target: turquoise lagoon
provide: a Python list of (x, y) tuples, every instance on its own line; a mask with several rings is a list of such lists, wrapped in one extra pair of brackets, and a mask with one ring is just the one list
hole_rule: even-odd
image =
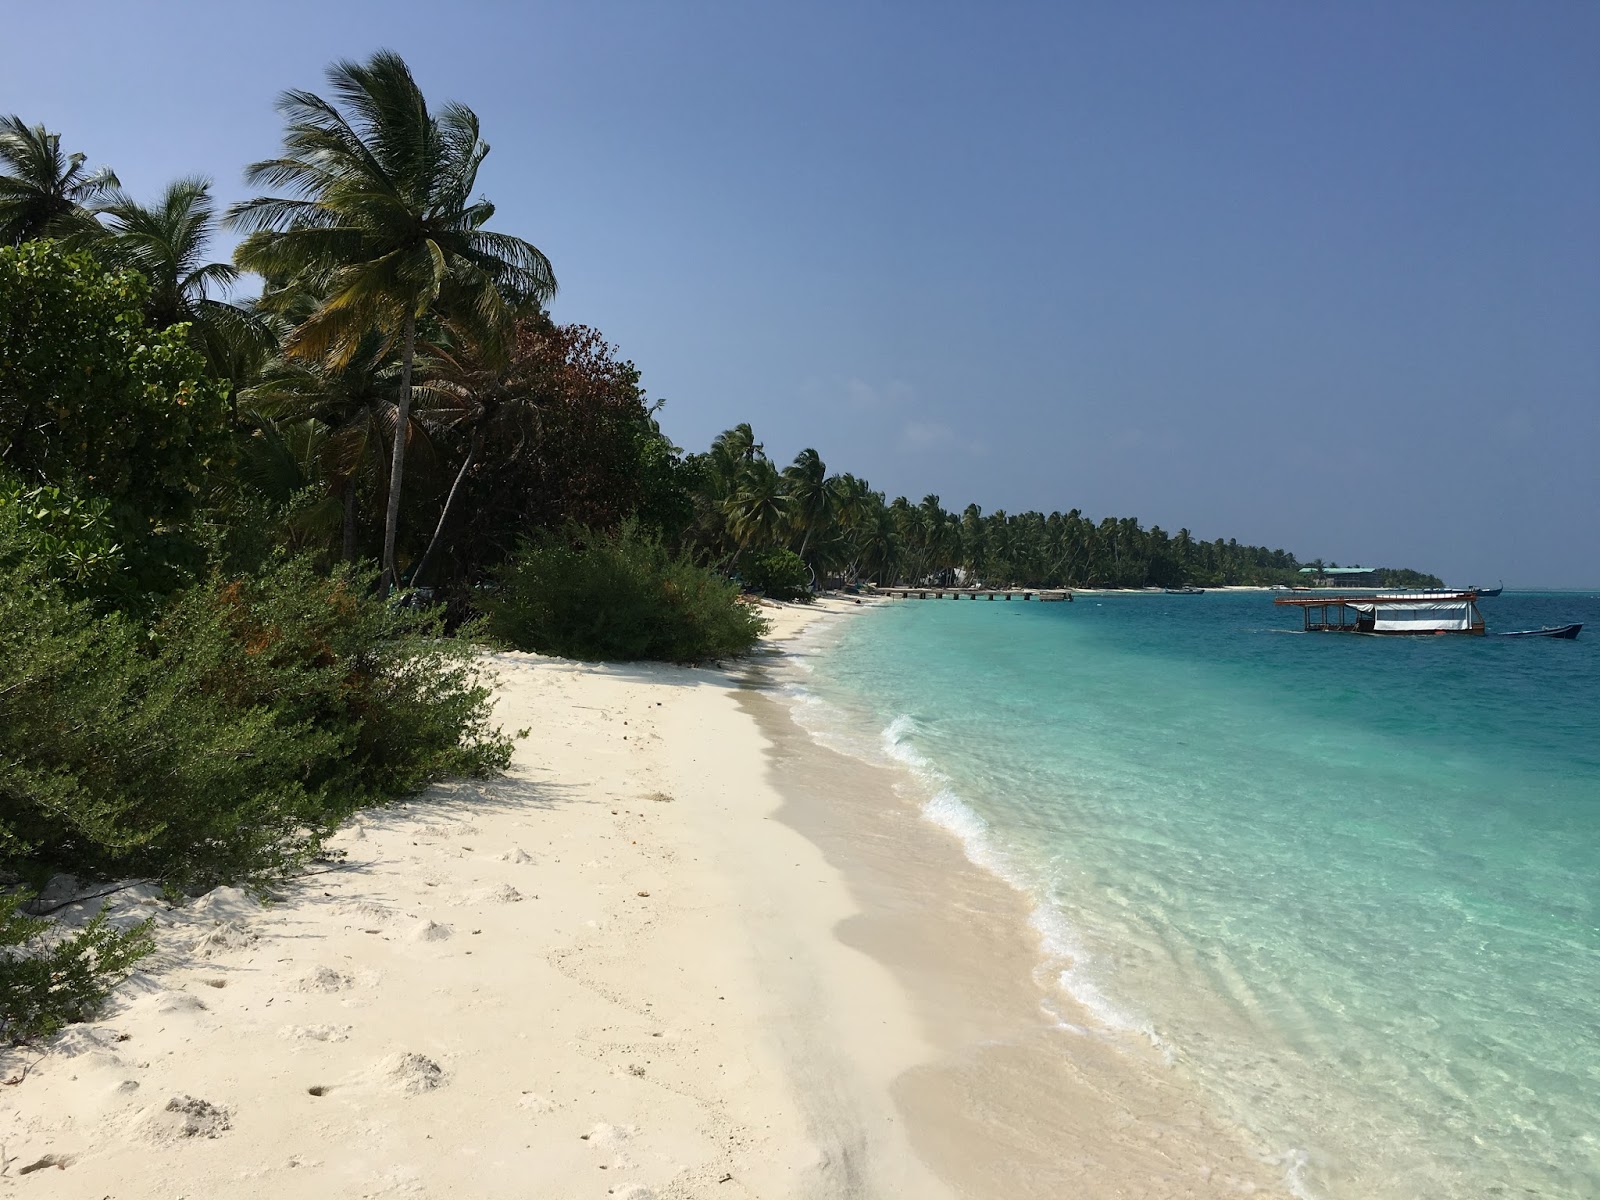
[(1600, 596), (1515, 593), (1481, 603), (1492, 631), (1586, 620), (1580, 641), (1451, 637), (1403, 639), (1299, 633), (1300, 616), (1259, 593), (1199, 596), (1082, 596), (1073, 604), (912, 601), (823, 627), (792, 661), (799, 718), (821, 741), (867, 758), (900, 760), (916, 777), (907, 788), (928, 816), (964, 839), (969, 856), (1031, 894), (1049, 960), (1045, 975), (1109, 1025), (1140, 1031), (1251, 1133), (1300, 1195), (1333, 1199), (1600, 1195)]

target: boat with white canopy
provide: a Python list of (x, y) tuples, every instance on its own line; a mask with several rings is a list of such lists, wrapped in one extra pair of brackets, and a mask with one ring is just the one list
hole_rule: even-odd
[(1303, 594), (1277, 597), (1274, 604), (1301, 608), (1305, 632), (1337, 632), (1404, 635), (1462, 634), (1482, 636), (1486, 627), (1476, 604), (1479, 595), (1474, 591), (1457, 592), (1416, 592), (1385, 594), (1322, 596)]

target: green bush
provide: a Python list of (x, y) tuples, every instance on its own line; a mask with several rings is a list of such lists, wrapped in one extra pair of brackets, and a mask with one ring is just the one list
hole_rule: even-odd
[(373, 598), (364, 575), (320, 576), (305, 562), (291, 559), (242, 579), (212, 578), (173, 599), (152, 628), (72, 602), (34, 565), (0, 566), (0, 867), (99, 876), (144, 876), (190, 890), (284, 874), (315, 853), (343, 817), (360, 807), (407, 793), (442, 775), (491, 772), (509, 762), (509, 743), (489, 724), (490, 698), (465, 646), (440, 638), (436, 616), (402, 612)]
[(747, 584), (774, 599), (784, 601), (809, 601), (813, 598), (810, 589), (811, 573), (803, 559), (792, 551), (780, 548), (767, 551), (753, 557), (743, 569), (742, 574)]
[(546, 532), (527, 540), (499, 572), (496, 589), (484, 597), (491, 633), (517, 649), (586, 660), (650, 660), (693, 662), (737, 656), (750, 652), (766, 629), (766, 622), (740, 596), (736, 586), (681, 554), (673, 554), (630, 521), (615, 532), (597, 533), (571, 528), (564, 534)]
[(137, 272), (109, 271), (90, 254), (67, 254), (51, 242), (0, 248), (0, 452), (25, 489), (68, 487), (94, 508), (81, 515), (109, 525), (119, 546), (125, 586), (138, 591), (167, 592), (204, 563), (185, 532), (207, 474), (229, 451), (227, 386), (206, 377), (204, 359), (188, 345), (184, 327), (153, 331), (144, 315), (149, 286)]
[(27, 894), (0, 895), (0, 1045), (51, 1034), (67, 1023), (88, 1018), (135, 963), (153, 948), (148, 920), (128, 930), (114, 929), (101, 914), (76, 933), (57, 937), (51, 922), (25, 915), (21, 910)]

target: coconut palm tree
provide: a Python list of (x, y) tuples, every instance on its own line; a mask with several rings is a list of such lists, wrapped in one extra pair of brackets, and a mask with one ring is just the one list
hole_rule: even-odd
[(872, 504), (864, 514), (855, 536), (858, 561), (863, 572), (881, 582), (892, 582), (898, 569), (902, 548), (894, 515), (881, 493), (871, 493)]
[(966, 573), (967, 583), (973, 583), (981, 578), (985, 567), (984, 526), (981, 507), (973, 503), (967, 505), (960, 518), (960, 534), (962, 565)]
[(342, 59), (327, 70), (334, 102), (307, 91), (285, 91), (277, 105), (287, 122), (283, 154), (247, 168), (248, 182), (289, 192), (288, 196), (262, 196), (232, 207), (228, 220), (248, 235), (236, 251), (236, 263), (274, 280), (308, 284), (324, 299), (291, 336), (285, 348), (291, 355), (346, 361), (372, 329), (400, 345), (401, 373), (382, 561), (384, 590), (398, 577), (395, 556), (418, 319), (434, 308), (473, 322), (490, 346), (507, 332), (518, 303), (545, 304), (557, 289), (547, 256), (525, 240), (485, 229), (494, 205), (472, 197), (479, 169), (489, 150), (472, 109), (451, 102), (432, 114), (405, 61), (392, 51), (380, 51), (364, 64)]
[(141, 273), (151, 286), (146, 308), (154, 326), (164, 329), (181, 323), (188, 324), (191, 342), (205, 357), (213, 375), (230, 379), (237, 386), (264, 361), (273, 340), (266, 324), (252, 313), (212, 295), (233, 287), (241, 272), (232, 264), (206, 261), (206, 250), (216, 232), (217, 218), (208, 178), (193, 176), (172, 182), (153, 205), (143, 205), (118, 188), (95, 211), (106, 219), (102, 256)]
[(723, 488), (722, 499), (731, 491), (742, 469), (749, 463), (764, 456), (763, 444), (756, 441), (750, 423), (742, 423), (721, 433), (713, 440), (708, 457), (714, 474), (713, 485)]
[(0, 244), (17, 244), (44, 236), (59, 236), (92, 228), (94, 223), (88, 209), (120, 182), (109, 167), (87, 172), (84, 153), (61, 154), (60, 135), (48, 132), (43, 125), (26, 126), (17, 115), (0, 117), (0, 162), (6, 170), (0, 174)]
[(813, 537), (833, 520), (841, 499), (838, 479), (827, 475), (826, 466), (815, 449), (809, 448), (801, 451), (790, 467), (784, 469), (783, 475), (793, 520), (801, 532), (801, 541), (798, 554), (804, 560)]
[(433, 534), (411, 573), (410, 584), (417, 587), (427, 584), (452, 530), (457, 525), (468, 478), (484, 453), (486, 428), (512, 406), (531, 406), (536, 402), (524, 389), (513, 389), (489, 351), (473, 338), (471, 329), (446, 325), (440, 331), (440, 336), (427, 346), (428, 371), (424, 389), (431, 402), (432, 423), (465, 437), (467, 447), (445, 499)]
[(764, 457), (750, 460), (741, 471), (731, 493), (724, 503), (730, 529), (737, 542), (734, 562), (752, 545), (768, 545), (776, 541), (791, 518), (792, 508), (790, 498), (786, 493), (783, 478), (771, 462)]
[[(341, 366), (324, 359), (310, 361), (281, 355), (266, 366), (257, 382), (240, 394), (244, 404), (280, 425), (305, 424), (324, 429), (320, 473), (331, 493), (339, 498), (343, 513), (341, 555), (350, 562), (358, 556), (358, 497), (362, 492), (382, 498), (390, 467), (389, 455), (398, 422), (397, 381), (398, 367), (383, 338), (373, 332)], [(427, 431), (415, 410), (411, 412), (403, 435), (408, 446), (425, 451), (425, 460), (433, 457)], [(302, 301), (296, 308), (307, 310), (315, 301)]]

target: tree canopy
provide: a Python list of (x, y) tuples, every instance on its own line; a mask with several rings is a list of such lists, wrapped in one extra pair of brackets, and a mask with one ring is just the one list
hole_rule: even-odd
[[(533, 530), (613, 529), (630, 520), (705, 566), (734, 576), (794, 575), (792, 554), (810, 580), (1138, 587), (1295, 582), (1301, 560), (1289, 551), (1143, 525), (1136, 517), (946, 508), (940, 496), (888, 497), (859, 475), (831, 472), (818, 447), (774, 463), (748, 422), (725, 431), (703, 452), (685, 453), (663, 436), (639, 369), (592, 326), (557, 323), (544, 308), (557, 288), (553, 266), (531, 240), (489, 228), (496, 209), (476, 188), (489, 146), (470, 107), (454, 102), (431, 106), (402, 58), (386, 51), (328, 67), (326, 94), (294, 88), (281, 94), (282, 150), (244, 170), (262, 194), (232, 207), (224, 220), (244, 235), (231, 265), (207, 256), (218, 221), (206, 178), (179, 178), (147, 205), (123, 193), (110, 170), (88, 171), (83, 154), (62, 154), (60, 136), (13, 116), (0, 123), (0, 227), (12, 241), (56, 234), (95, 258), (73, 258), (29, 244), (7, 269), (25, 274), (50, 260), (54, 279), (24, 312), (19, 291), (4, 301), (17, 337), (0, 350), (11, 376), (58, 400), (47, 421), (23, 419), (20, 384), (0, 400), (0, 417), (18, 440), (5, 465), (30, 487), (46, 486), (68, 466), (88, 492), (160, 529), (199, 504), (230, 553), (277, 544), (320, 554), (325, 562), (376, 559), (389, 582), (431, 586), (468, 612), (476, 589)], [(232, 288), (258, 276), (260, 301), (236, 304)], [(232, 393), (232, 419), (216, 425), (222, 393)], [(1425, 583), (1434, 577), (1396, 570), (1390, 578)]]

